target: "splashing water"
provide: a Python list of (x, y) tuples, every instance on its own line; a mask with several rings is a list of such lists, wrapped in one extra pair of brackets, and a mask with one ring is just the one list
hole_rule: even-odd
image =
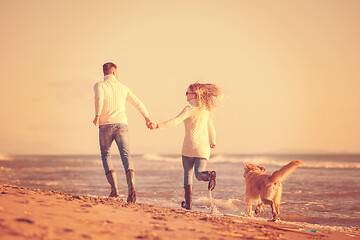
[(212, 192), (213, 191), (209, 190), (209, 198), (211, 206), (211, 214), (215, 214), (216, 215), (220, 214), (220, 213), (217, 208), (214, 200), (212, 197)]

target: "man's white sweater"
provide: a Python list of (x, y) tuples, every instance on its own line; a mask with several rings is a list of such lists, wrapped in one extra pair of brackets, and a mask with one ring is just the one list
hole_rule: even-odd
[(99, 125), (114, 124), (120, 123), (127, 124), (127, 118), (125, 110), (125, 104), (128, 100), (142, 115), (145, 118), (149, 117), (147, 110), (140, 100), (136, 97), (128, 87), (118, 81), (114, 75), (104, 75), (104, 81), (99, 82), (94, 85), (95, 97), (95, 115), (99, 115)]
[(195, 98), (189, 102), (191, 105), (186, 106), (180, 114), (176, 117), (168, 121), (158, 124), (160, 130), (162, 129), (175, 126), (183, 122), (185, 126), (185, 135), (182, 150), (182, 155), (190, 157), (196, 157), (209, 159), (210, 155), (210, 144), (216, 145), (215, 136), (215, 130), (212, 121), (211, 112), (204, 109), (200, 108), (197, 100)]

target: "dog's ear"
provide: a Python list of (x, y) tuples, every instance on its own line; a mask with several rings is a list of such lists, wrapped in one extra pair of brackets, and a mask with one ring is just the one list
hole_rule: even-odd
[(265, 167), (260, 166), (256, 166), (263, 172), (265, 172)]
[(244, 172), (247, 172), (251, 170), (252, 168), (251, 169), (251, 164), (248, 164), (244, 165)]

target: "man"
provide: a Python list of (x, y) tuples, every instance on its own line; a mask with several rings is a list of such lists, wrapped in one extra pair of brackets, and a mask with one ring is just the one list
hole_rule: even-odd
[(117, 66), (113, 63), (110, 62), (103, 65), (104, 81), (99, 82), (94, 85), (95, 97), (95, 117), (93, 122), (96, 126), (99, 125), (99, 137), (102, 163), (104, 168), (106, 177), (111, 187), (110, 197), (116, 197), (119, 195), (117, 185), (117, 178), (116, 173), (112, 167), (110, 158), (111, 156), (110, 151), (111, 143), (115, 140), (119, 150), (126, 176), (128, 187), (128, 195), (127, 202), (132, 202), (133, 204), (136, 200), (135, 181), (135, 175), (134, 168), (129, 149), (128, 130), (127, 117), (125, 111), (125, 104), (127, 100), (134, 106), (135, 106), (145, 119), (147, 127), (152, 124), (152, 122), (146, 108), (142, 103), (132, 92), (129, 88), (117, 80)]

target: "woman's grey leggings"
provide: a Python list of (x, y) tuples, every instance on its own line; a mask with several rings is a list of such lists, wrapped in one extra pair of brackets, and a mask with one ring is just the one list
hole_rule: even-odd
[(195, 168), (195, 175), (196, 179), (201, 180), (202, 180), (201, 176), (201, 172), (206, 170), (207, 160), (208, 159), (204, 158), (192, 157), (182, 156), (182, 160), (184, 171), (184, 183), (185, 185), (189, 185), (193, 184), (194, 166)]

